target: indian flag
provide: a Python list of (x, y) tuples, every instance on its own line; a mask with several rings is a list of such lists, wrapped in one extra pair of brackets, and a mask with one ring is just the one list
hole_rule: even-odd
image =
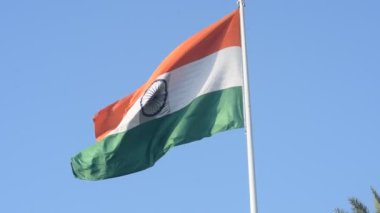
[(235, 11), (194, 35), (177, 47), (157, 68), (147, 82), (131, 94), (119, 100), (99, 111), (94, 118), (97, 143), (73, 157), (71, 163), (74, 175), (79, 179), (94, 180), (105, 179), (124, 175), (143, 170), (150, 167), (172, 147), (201, 139), (226, 130), (244, 127), (242, 96), (242, 59), (240, 34), (239, 9)]

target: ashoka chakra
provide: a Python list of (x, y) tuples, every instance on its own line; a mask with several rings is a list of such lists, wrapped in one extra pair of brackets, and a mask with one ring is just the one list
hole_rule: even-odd
[(165, 106), (167, 98), (167, 84), (165, 80), (161, 79), (154, 81), (150, 86), (144, 93), (140, 101), (140, 105), (142, 110), (142, 114), (149, 117), (157, 115)]

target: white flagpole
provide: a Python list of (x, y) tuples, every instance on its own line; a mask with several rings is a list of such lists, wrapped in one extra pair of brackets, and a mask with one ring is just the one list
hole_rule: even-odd
[(255, 176), (254, 161), (253, 148), (252, 129), (251, 124), (250, 101), (248, 74), (247, 54), (246, 47), (245, 33), (244, 10), (245, 4), (244, 0), (238, 0), (240, 15), (241, 40), (242, 52), (243, 77), (244, 88), (243, 89), (244, 113), (246, 134), (247, 148), (248, 171), (249, 179), (250, 213), (257, 213), (257, 202), (256, 195)]

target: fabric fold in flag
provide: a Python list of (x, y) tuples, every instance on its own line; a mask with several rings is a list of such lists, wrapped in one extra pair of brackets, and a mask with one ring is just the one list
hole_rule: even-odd
[(94, 116), (95, 132), (97, 143), (73, 157), (71, 161), (72, 171), (77, 178), (89, 180), (98, 180), (121, 176), (143, 170), (150, 167), (172, 147), (201, 139), (222, 131), (244, 127), (242, 96), (242, 63), (240, 33), (239, 10), (235, 11), (191, 37), (176, 48), (156, 69), (146, 83), (129, 95), (117, 101), (101, 110)]

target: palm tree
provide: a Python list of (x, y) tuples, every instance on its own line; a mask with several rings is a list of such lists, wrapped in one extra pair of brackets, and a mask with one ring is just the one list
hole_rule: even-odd
[[(369, 213), (369, 211), (367, 207), (361, 202), (356, 198), (349, 198), (349, 201), (351, 205), (353, 213)], [(376, 210), (376, 213), (380, 213), (380, 197), (374, 188), (371, 187), (371, 190), (373, 194), (374, 198), (374, 202)], [(339, 209), (335, 209), (335, 213), (348, 213), (347, 211), (337, 208)]]

